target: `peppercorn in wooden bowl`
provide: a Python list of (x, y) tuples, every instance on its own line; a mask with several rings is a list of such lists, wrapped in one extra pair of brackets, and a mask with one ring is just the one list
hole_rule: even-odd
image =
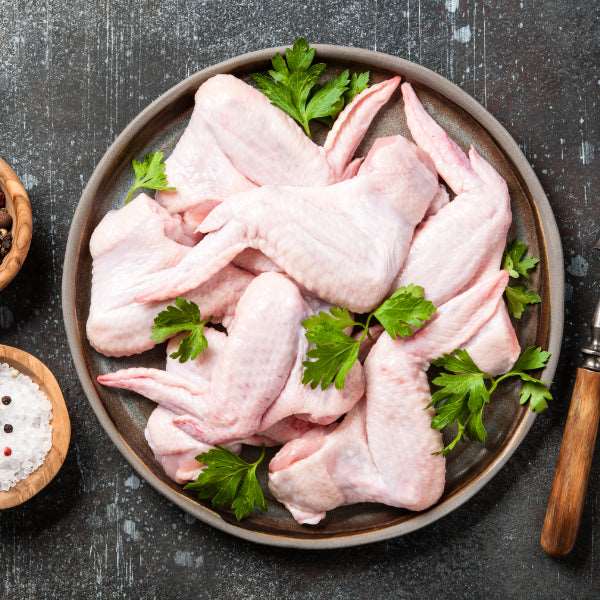
[(23, 185), (13, 170), (5, 161), (0, 158), (0, 290), (4, 289), (12, 280), (21, 268), (29, 251), (32, 235), (32, 213), (29, 198)]

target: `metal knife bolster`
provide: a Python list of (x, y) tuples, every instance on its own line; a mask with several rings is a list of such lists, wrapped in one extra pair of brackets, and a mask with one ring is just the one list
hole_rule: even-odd
[(581, 349), (582, 353), (586, 355), (583, 365), (584, 368), (595, 371), (600, 371), (600, 301), (596, 308), (596, 309), (592, 326), (592, 333), (590, 343)]

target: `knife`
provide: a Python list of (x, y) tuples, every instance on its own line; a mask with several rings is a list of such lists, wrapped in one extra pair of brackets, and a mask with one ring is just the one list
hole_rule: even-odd
[[(550, 556), (564, 556), (573, 549), (581, 519), (598, 428), (600, 413), (600, 300), (594, 316), (590, 343), (581, 349), (584, 356), (583, 364), (578, 369), (560, 450), (541, 535), (541, 546)], [(600, 250), (600, 239), (593, 248)]]

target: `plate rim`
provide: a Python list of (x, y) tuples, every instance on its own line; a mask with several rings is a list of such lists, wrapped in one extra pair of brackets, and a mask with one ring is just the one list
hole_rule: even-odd
[[(369, 531), (338, 533), (316, 538), (289, 536), (241, 528), (225, 520), (216, 512), (167, 486), (141, 459), (124, 439), (102, 403), (88, 372), (81, 338), (77, 329), (75, 281), (82, 242), (81, 236), (87, 215), (87, 210), (100, 186), (106, 168), (115, 154), (120, 154), (141, 127), (188, 89), (195, 89), (207, 78), (218, 73), (230, 72), (255, 62), (269, 60), (274, 53), (284, 51), (285, 45), (245, 53), (198, 71), (167, 90), (134, 117), (112, 143), (96, 166), (77, 204), (68, 235), (62, 277), (62, 312), (69, 347), (78, 377), (90, 405), (105, 432), (134, 470), (158, 492), (196, 518), (222, 531), (246, 540), (266, 545), (307, 549), (327, 549), (356, 546), (389, 539), (415, 531), (442, 518), (466, 502), (494, 477), (520, 445), (537, 416), (529, 410), (519, 424), (510, 439), (481, 473), (461, 490), (439, 504), (401, 523)], [(399, 57), (366, 49), (325, 44), (312, 44), (323, 59), (370, 64), (377, 68), (398, 73), (414, 82), (426, 85), (464, 110), (482, 126), (500, 148), (510, 159), (528, 191), (542, 226), (539, 232), (548, 257), (549, 331), (548, 348), (553, 354), (542, 375), (543, 381), (550, 385), (558, 363), (563, 333), (564, 313), (564, 268), (562, 246), (557, 224), (548, 199), (535, 173), (517, 143), (503, 126), (478, 102), (454, 83), (424, 66)]]

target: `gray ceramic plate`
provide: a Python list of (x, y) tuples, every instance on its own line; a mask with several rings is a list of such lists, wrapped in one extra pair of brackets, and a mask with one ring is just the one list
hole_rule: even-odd
[[(81, 383), (100, 422), (120, 451), (142, 477), (161, 493), (200, 520), (242, 538), (266, 544), (307, 548), (325, 548), (357, 545), (408, 533), (435, 521), (465, 502), (492, 478), (520, 444), (534, 420), (534, 415), (519, 406), (515, 390), (505, 390), (505, 395), (494, 402), (486, 415), (490, 433), (486, 447), (474, 444), (462, 446), (449, 458), (446, 491), (438, 504), (423, 513), (413, 513), (373, 504), (356, 505), (333, 510), (318, 527), (298, 526), (278, 503), (269, 497), (269, 510), (238, 523), (228, 514), (217, 512), (196, 500), (166, 478), (144, 440), (143, 429), (153, 404), (130, 393), (103, 388), (95, 383), (97, 374), (128, 366), (162, 366), (165, 357), (163, 348), (129, 359), (108, 359), (96, 353), (86, 341), (85, 328), (90, 296), (91, 260), (88, 249), (90, 233), (108, 210), (120, 205), (131, 179), (130, 160), (158, 147), (169, 153), (185, 127), (193, 105), (193, 95), (201, 83), (217, 73), (233, 73), (241, 77), (266, 68), (270, 58), (279, 48), (246, 54), (197, 73), (166, 92), (139, 115), (114, 142), (96, 168), (80, 200), (70, 230), (63, 276), (63, 313), (70, 346)], [(375, 81), (398, 74), (414, 84), (422, 101), (454, 138), (466, 148), (472, 142), (508, 181), (512, 199), (515, 233), (527, 241), (533, 253), (543, 258), (535, 280), (544, 302), (517, 325), (522, 345), (535, 343), (549, 349), (553, 355), (543, 377), (550, 382), (556, 368), (563, 326), (563, 267), (561, 245), (553, 213), (538, 180), (514, 140), (482, 106), (450, 82), (423, 67), (395, 57), (364, 50), (329, 46), (317, 46), (319, 58), (336, 69), (370, 70)], [(401, 100), (396, 95), (376, 120), (358, 153), (363, 153), (377, 136), (406, 131)]]

